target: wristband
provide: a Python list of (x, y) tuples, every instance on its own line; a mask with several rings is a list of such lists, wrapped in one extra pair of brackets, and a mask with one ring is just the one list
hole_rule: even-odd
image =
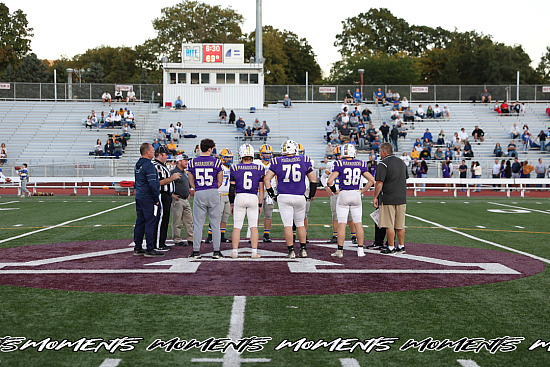
[(258, 203), (258, 207), (261, 208), (263, 204), (262, 203)]
[(329, 187), (333, 193), (336, 193), (337, 189), (336, 189), (335, 185), (331, 185), (333, 186), (329, 186)]

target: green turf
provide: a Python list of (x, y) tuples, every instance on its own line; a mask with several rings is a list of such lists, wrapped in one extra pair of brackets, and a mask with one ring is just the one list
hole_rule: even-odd
[[(244, 336), (272, 337), (261, 352), (243, 354), (242, 358), (270, 358), (270, 363), (245, 363), (241, 365), (290, 366), (341, 366), (340, 358), (354, 358), (362, 366), (459, 366), (458, 359), (472, 359), (480, 366), (548, 366), (550, 353), (542, 348), (528, 352), (528, 347), (539, 339), (550, 341), (550, 317), (547, 306), (550, 293), (550, 272), (546, 270), (534, 276), (501, 283), (441, 289), (344, 295), (246, 297)], [(165, 352), (144, 350), (157, 338), (167, 340), (173, 337), (202, 339), (227, 337), (233, 297), (211, 297), (105, 294), (0, 286), (0, 336), (21, 336), (38, 340), (49, 337), (55, 340), (87, 338), (114, 338), (127, 336), (144, 338), (133, 351), (110, 354), (104, 351), (93, 352), (47, 351), (39, 353), (33, 350), (0, 353), (0, 366), (99, 366), (107, 358), (123, 359), (118, 366), (221, 366), (221, 363), (192, 363), (191, 358), (224, 358), (222, 353), (202, 353), (198, 350)], [(487, 209), (506, 209), (487, 202), (518, 206), (548, 212), (550, 199), (489, 198), (409, 198), (407, 213), (479, 238), (550, 260), (549, 214), (537, 212), (515, 214), (493, 213)], [(21, 202), (1, 206), (18, 210), (0, 210), (0, 240), (103, 211), (132, 202), (131, 198), (111, 197), (52, 197), (23, 199), (3, 197), (0, 203), (16, 200)], [(134, 204), (104, 214), (1, 244), (0, 248), (84, 240), (131, 239), (135, 215)], [(421, 340), (428, 337), (457, 340), (463, 337), (491, 339), (504, 336), (525, 337), (517, 350), (507, 353), (435, 351), (398, 350), (409, 339)], [(388, 351), (365, 353), (358, 350), (353, 353), (342, 352), (273, 350), (283, 340), (297, 340), (304, 337), (313, 340), (332, 340), (339, 337), (365, 339), (383, 337), (399, 338)], [(407, 217), (406, 242), (424, 243), (503, 250), (412, 218)], [(309, 215), (308, 237), (329, 239), (333, 229), (323, 227), (331, 222), (327, 198), (316, 198)], [(369, 201), (365, 198), (364, 219), (366, 239), (373, 239), (374, 231), (368, 213), (372, 210)], [(272, 237), (282, 237), (282, 228), (278, 214), (274, 214)], [(394, 281), (407, 282), (407, 275), (395, 276)], [(143, 281), (164, 281), (143, 276)]]

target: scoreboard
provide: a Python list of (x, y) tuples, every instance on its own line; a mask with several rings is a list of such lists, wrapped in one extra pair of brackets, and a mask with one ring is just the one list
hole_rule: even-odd
[(240, 64), (244, 63), (244, 44), (182, 44), (182, 63), (206, 64), (215, 63), (236, 64)]

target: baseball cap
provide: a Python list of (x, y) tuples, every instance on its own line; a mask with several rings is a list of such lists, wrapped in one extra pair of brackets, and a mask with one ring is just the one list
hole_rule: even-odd
[(155, 154), (163, 154), (161, 153), (169, 154), (169, 153), (168, 149), (164, 146), (160, 146), (155, 149)]
[(189, 157), (185, 154), (181, 154), (176, 157), (176, 162), (178, 162), (182, 160), (189, 160)]

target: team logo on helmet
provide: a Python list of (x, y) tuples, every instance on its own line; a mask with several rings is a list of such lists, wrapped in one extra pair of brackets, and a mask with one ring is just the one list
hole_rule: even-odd
[(352, 144), (345, 144), (342, 149), (342, 157), (345, 158), (355, 158), (356, 156), (356, 149), (354, 145)]
[(291, 140), (287, 140), (282, 143), (281, 147), (281, 151), (282, 155), (293, 155), (297, 154), (298, 150), (298, 145), (295, 141)]
[(243, 144), (239, 149), (239, 155), (240, 159), (244, 158), (245, 157), (249, 157), (254, 158), (254, 148), (249, 144)]
[(303, 145), (302, 144), (298, 144), (298, 154), (303, 156), (304, 154), (305, 156), (305, 149)]
[(333, 155), (338, 156), (342, 155), (341, 154), (341, 146), (338, 146), (334, 147), (333, 151)]
[(271, 158), (273, 154), (273, 149), (270, 145), (266, 144), (265, 144), (261, 146), (259, 151), (260, 157), (261, 159), (265, 161), (269, 161)]
[(220, 160), (222, 161), (224, 165), (229, 166), (233, 163), (233, 156), (232, 152), (228, 149), (222, 149), (222, 150), (219, 155)]

